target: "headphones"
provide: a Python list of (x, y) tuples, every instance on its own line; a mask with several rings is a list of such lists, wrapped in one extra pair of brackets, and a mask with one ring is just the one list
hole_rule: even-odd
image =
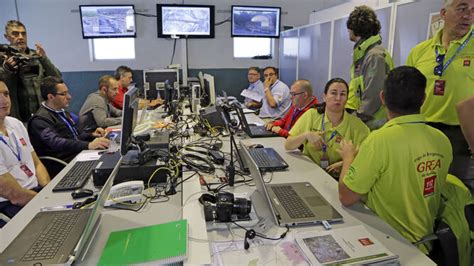
[(272, 238), (265, 235), (257, 232), (253, 229), (247, 229), (240, 225), (234, 222), (232, 223), (236, 225), (247, 232), (245, 232), (244, 243), (244, 249), (247, 250), (249, 249), (250, 245), (248, 239), (254, 239), (255, 237), (259, 237), (263, 239), (272, 240), (276, 241), (285, 238), (290, 229), (288, 228), (290, 227), (286, 226), (286, 231), (283, 233), (277, 238)]

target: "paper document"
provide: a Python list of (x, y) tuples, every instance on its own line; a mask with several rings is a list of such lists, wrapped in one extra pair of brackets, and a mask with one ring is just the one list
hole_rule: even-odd
[(264, 96), (255, 91), (251, 91), (247, 89), (244, 89), (241, 93), (240, 95), (250, 99), (254, 101), (259, 102), (262, 100), (263, 97)]
[(99, 160), (103, 151), (85, 151), (87, 152), (82, 152), (77, 155), (76, 157), (76, 161), (86, 161)]
[(392, 253), (376, 239), (362, 226), (353, 226), (349, 227), (324, 231), (317, 231), (300, 233), (295, 236), (295, 240), (305, 255), (312, 265), (341, 264), (364, 264), (397, 260), (399, 256)]

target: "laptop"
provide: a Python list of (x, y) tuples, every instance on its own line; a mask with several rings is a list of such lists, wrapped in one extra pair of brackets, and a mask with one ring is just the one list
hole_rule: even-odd
[(99, 194), (93, 209), (81, 209), (39, 212), (27, 225), (22, 231), (9, 245), (0, 256), (0, 265), (32, 265), (69, 264), (83, 261), (90, 243), (94, 236), (100, 222), (101, 212), (107, 199), (115, 177), (119, 169), (121, 159), (120, 159), (107, 180)]
[(271, 210), (275, 223), (281, 226), (293, 226), (319, 224), (324, 221), (331, 222), (337, 222), (342, 221), (342, 215), (336, 211), (313, 186), (308, 182), (291, 183), (269, 184), (265, 184), (262, 176), (260, 170), (250, 154), (248, 149), (241, 141), (242, 153), (249, 166), (250, 173), (256, 185), (256, 192), (262, 194), (267, 204), (267, 207)]
[(248, 136), (252, 138), (273, 137), (279, 137), (279, 135), (273, 132), (268, 130), (263, 126), (249, 125), (244, 113), (243, 109), (239, 106), (236, 106), (236, 113), (244, 131)]
[[(272, 148), (251, 148), (253, 149), (248, 149), (248, 151), (260, 170), (264, 172), (281, 171), (287, 169), (288, 165), (284, 159), (279, 155), (277, 151)], [(243, 158), (242, 151), (242, 147), (236, 147), (235, 152), (241, 170), (248, 172), (249, 168), (248, 163)], [(240, 146), (244, 145), (245, 144), (241, 144)]]

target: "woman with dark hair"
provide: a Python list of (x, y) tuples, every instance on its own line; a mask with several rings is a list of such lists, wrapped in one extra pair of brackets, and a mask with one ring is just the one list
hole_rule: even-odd
[(348, 84), (342, 78), (333, 78), (326, 83), (323, 96), (324, 102), (318, 105), (315, 109), (311, 109), (304, 113), (293, 126), (285, 143), (285, 149), (290, 150), (297, 149), (300, 145), (304, 145), (303, 153), (309, 156), (313, 161), (324, 169), (331, 173), (339, 172), (342, 163), (342, 159), (337, 151), (340, 146), (341, 139), (351, 140), (355, 145), (359, 145), (368, 135), (370, 132), (369, 128), (357, 117), (346, 112), (345, 107), (347, 101), (348, 89)]

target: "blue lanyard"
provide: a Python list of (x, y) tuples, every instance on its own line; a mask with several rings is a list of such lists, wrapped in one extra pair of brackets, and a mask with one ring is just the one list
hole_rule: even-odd
[(291, 126), (295, 120), (301, 112), (303, 110), (300, 110), (296, 108), (295, 109), (293, 113), (291, 118), (290, 123), (287, 124), (286, 129), (286, 130), (290, 130)]
[(8, 146), (11, 151), (15, 156), (18, 160), (20, 163), (21, 161), (21, 155), (20, 146), (19, 146), (15, 136), (12, 132), (10, 139), (14, 139), (16, 147), (16, 153), (12, 146), (8, 143), (6, 141), (3, 137), (4, 136), (0, 136), (0, 141), (4, 143), (4, 144)]
[(75, 127), (74, 128), (74, 124), (71, 124), (71, 122), (74, 123), (68, 118), (67, 118), (65, 113), (63, 112), (61, 113), (57, 113), (60, 118), (61, 118), (68, 128), (73, 135), (75, 139), (78, 139), (78, 135), (79, 135)]
[[(470, 35), (461, 45), (457, 50), (453, 56), (443, 65), (443, 67), (440, 77), (442, 74), (452, 62), (457, 55), (462, 51), (467, 44), (472, 36), (474, 35), (474, 31), (472, 31)], [(437, 46), (435, 50), (436, 57), (437, 59), (439, 55), (438, 48)]]
[(324, 133), (323, 135), (323, 139), (325, 143), (324, 145), (323, 143), (322, 150), (325, 154), (327, 149), (327, 144), (336, 136), (337, 132), (336, 130), (331, 134), (329, 139), (328, 139), (326, 143), (325, 139), (325, 135), (326, 137), (324, 122), (325, 114), (323, 114), (321, 125), (321, 128)]

